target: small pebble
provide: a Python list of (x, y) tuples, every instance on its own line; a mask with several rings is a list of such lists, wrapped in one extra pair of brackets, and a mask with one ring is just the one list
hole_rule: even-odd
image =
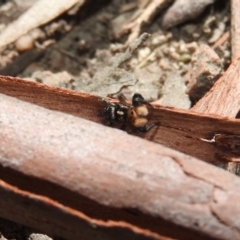
[(158, 46), (163, 44), (164, 43), (168, 41), (168, 38), (166, 36), (162, 35), (158, 36), (157, 36), (152, 39), (152, 43), (154, 46)]
[(174, 52), (170, 52), (169, 55), (171, 58), (178, 61), (180, 57), (180, 55), (178, 53)]
[(139, 61), (141, 61), (141, 60), (146, 58), (151, 52), (150, 48), (146, 47), (141, 49), (140, 48), (138, 55)]
[(178, 69), (179, 71), (180, 67), (177, 63), (173, 63), (172, 67), (173, 66), (177, 71)]
[(171, 69), (171, 66), (169, 66), (169, 63), (166, 59), (162, 58), (159, 63), (159, 67), (164, 70), (168, 70)]
[(189, 53), (189, 51), (185, 43), (184, 41), (183, 43), (182, 39), (179, 43), (178, 50), (180, 54), (185, 54)]
[(197, 42), (193, 41), (194, 42), (187, 43), (186, 46), (188, 50), (192, 53), (194, 53), (198, 47), (198, 46)]
[(38, 28), (37, 28), (33, 29), (33, 30), (29, 32), (29, 34), (34, 40), (41, 39), (45, 39), (46, 37), (45, 33), (40, 29)]
[(21, 52), (29, 50), (33, 48), (34, 46), (34, 39), (28, 34), (25, 35), (21, 37), (15, 42), (15, 46), (18, 51)]
[(194, 33), (193, 36), (194, 39), (199, 39), (200, 38), (200, 34), (198, 33)]

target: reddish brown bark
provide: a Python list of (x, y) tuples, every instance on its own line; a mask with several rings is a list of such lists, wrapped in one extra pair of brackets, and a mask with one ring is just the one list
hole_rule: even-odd
[[(238, 11), (240, 4), (240, 0), (232, 0), (232, 32), (232, 59), (234, 60), (228, 69), (223, 75), (215, 84), (212, 88), (191, 110), (201, 113), (208, 114), (217, 114), (223, 116), (234, 118), (238, 113), (240, 109), (240, 83), (239, 79), (240, 73), (240, 50), (239, 45), (240, 33), (239, 29), (240, 25), (240, 19)], [(237, 167), (239, 165), (236, 163), (229, 163), (226, 167), (228, 170), (239, 175)]]
[(193, 111), (201, 113), (210, 114), (216, 114), (220, 116), (230, 117), (234, 118), (237, 114), (240, 109), (240, 83), (239, 79), (240, 75), (240, 57), (234, 61), (223, 75), (214, 85), (210, 91), (201, 99), (198, 102), (192, 109)]
[[(137, 134), (141, 137), (164, 145), (201, 159), (208, 162), (231, 161), (240, 161), (239, 157), (240, 153), (238, 148), (239, 140), (238, 136), (240, 133), (240, 121), (235, 119), (230, 119), (187, 111), (155, 106), (151, 122), (160, 122), (159, 126), (154, 128), (146, 134)], [(56, 88), (15, 78), (0, 77), (0, 92), (53, 110), (57, 110), (96, 122), (105, 124), (105, 120), (101, 114), (104, 105), (101, 98), (91, 95), (64, 89)], [(216, 134), (222, 134), (224, 137), (225, 145), (212, 141)]]
[(240, 199), (240, 180), (234, 176), (215, 167), (175, 151), (114, 129), (109, 128), (86, 120), (58, 112), (45, 109), (4, 95), (0, 95), (0, 167), (1, 180), (0, 185), (0, 215), (7, 218), (40, 228), (48, 232), (74, 239), (90, 239), (102, 236), (104, 239), (119, 238), (133, 239), (141, 235), (143, 239), (165, 239), (161, 236), (180, 239), (240, 239), (239, 223), (235, 220), (235, 216), (239, 214), (236, 207)]

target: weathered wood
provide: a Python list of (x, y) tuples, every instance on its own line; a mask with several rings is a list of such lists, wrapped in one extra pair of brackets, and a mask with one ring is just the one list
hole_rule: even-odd
[(240, 226), (235, 217), (240, 213), (236, 207), (240, 199), (240, 179), (222, 170), (170, 149), (128, 134), (122, 131), (110, 128), (79, 118), (58, 112), (49, 110), (0, 94), (0, 178), (0, 216), (40, 228), (45, 231), (75, 239), (96, 239), (101, 236), (105, 239), (131, 239), (136, 239), (136, 234), (142, 235), (142, 239), (164, 239), (163, 236), (181, 239), (240, 239)]
[[(212, 88), (191, 110), (201, 113), (208, 114), (216, 114), (228, 117), (235, 118), (238, 113), (240, 109), (240, 83), (239, 79), (240, 73), (240, 57), (235, 58), (240, 55), (239, 41), (240, 35), (239, 29), (235, 28), (238, 26), (240, 27), (240, 19), (238, 11), (240, 4), (240, 0), (232, 0), (232, 36), (232, 59), (236, 59), (232, 63), (228, 69), (223, 75), (215, 84)], [(230, 163), (223, 167), (228, 169), (231, 172), (235, 173), (239, 175), (238, 171), (237, 163)]]
[[(136, 134), (144, 138), (156, 142), (201, 159), (208, 162), (230, 161), (234, 161), (238, 162), (240, 154), (238, 147), (240, 132), (240, 120), (223, 118), (218, 116), (195, 113), (189, 111), (163, 107), (156, 105), (152, 115), (152, 122), (160, 122), (159, 126), (154, 128), (146, 134)], [(33, 82), (25, 81), (20, 79), (2, 76), (0, 79), (0, 92), (50, 109), (60, 111), (96, 122), (104, 124), (105, 120), (101, 114), (104, 105), (101, 98), (92, 95), (60, 88), (56, 88)], [(237, 141), (234, 152), (230, 147), (225, 148), (214, 142), (214, 136), (220, 133), (233, 137)]]
[(201, 99), (197, 103), (192, 109), (193, 111), (206, 114), (216, 114), (220, 116), (230, 117), (234, 118), (237, 114), (240, 108), (240, 83), (239, 79), (240, 73), (240, 57), (233, 61), (230, 66), (220, 79), (216, 82), (210, 91)]
[[(14, 186), (4, 181), (0, 180), (0, 192), (1, 196), (0, 201), (0, 216), (10, 220), (42, 230), (46, 233), (61, 236), (67, 239), (84, 239), (88, 240), (97, 239), (104, 239), (108, 240), (117, 239), (136, 239), (146, 240), (153, 239), (170, 240), (170, 238), (164, 237), (159, 235), (124, 222), (110, 221), (108, 222), (103, 219), (94, 219), (81, 212), (79, 209), (75, 209), (68, 206), (77, 200), (66, 198), (64, 194), (70, 195), (78, 199), (78, 205), (84, 204), (86, 209), (88, 207), (98, 211), (100, 207), (99, 205), (97, 210), (93, 204), (85, 203), (83, 200), (81, 203), (81, 197), (77, 195), (73, 196), (70, 192), (61, 190), (58, 194), (59, 198), (55, 199), (50, 198), (49, 196), (36, 194), (28, 191), (19, 189), (19, 183), (16, 187), (16, 182), (23, 179), (21, 179), (18, 174)], [(33, 178), (28, 180), (28, 182), (34, 180), (30, 185), (36, 189), (42, 189), (42, 182), (39, 181), (37, 185)], [(63, 201), (70, 200), (69, 205), (62, 204)], [(48, 184), (55, 189), (59, 190), (59, 187)], [(95, 213), (99, 218), (99, 212)], [(51, 196), (54, 195), (49, 192)]]
[[(235, 60), (239, 55), (240, 57), (240, 48), (239, 44), (240, 40), (240, 17), (238, 8), (239, 10), (240, 8), (240, 0), (232, 0), (231, 3), (231, 46), (232, 60)], [(240, 165), (236, 163), (228, 163), (227, 166), (228, 171), (232, 172), (238, 175), (240, 174)], [(233, 88), (235, 87), (233, 86), (232, 86)]]

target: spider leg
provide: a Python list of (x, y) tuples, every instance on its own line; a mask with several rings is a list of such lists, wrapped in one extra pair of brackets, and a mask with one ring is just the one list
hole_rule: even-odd
[(147, 125), (144, 127), (137, 128), (138, 131), (143, 132), (147, 132), (151, 130), (151, 129), (157, 125), (158, 124), (155, 123)]
[(121, 125), (123, 126), (120, 127), (120, 129), (125, 131), (127, 127), (127, 125), (125, 123)]
[(117, 97), (120, 102), (121, 103), (125, 105), (128, 105), (127, 100), (127, 99), (124, 94), (121, 93), (117, 96), (119, 97)]

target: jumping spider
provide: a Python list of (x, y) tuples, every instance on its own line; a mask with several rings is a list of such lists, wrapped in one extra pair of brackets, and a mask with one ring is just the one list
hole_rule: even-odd
[(149, 114), (149, 112), (148, 107), (152, 107), (152, 105), (144, 99), (142, 95), (138, 93), (135, 93), (132, 98), (132, 105), (128, 104), (126, 100), (126, 97), (122, 94), (118, 95), (119, 103), (114, 103), (107, 101), (103, 99), (106, 105), (104, 108), (103, 113), (107, 121), (107, 125), (112, 126), (121, 124), (121, 129), (124, 130), (128, 127), (132, 130), (143, 132), (147, 132), (157, 125), (156, 123), (148, 124), (148, 120), (147, 118)]

